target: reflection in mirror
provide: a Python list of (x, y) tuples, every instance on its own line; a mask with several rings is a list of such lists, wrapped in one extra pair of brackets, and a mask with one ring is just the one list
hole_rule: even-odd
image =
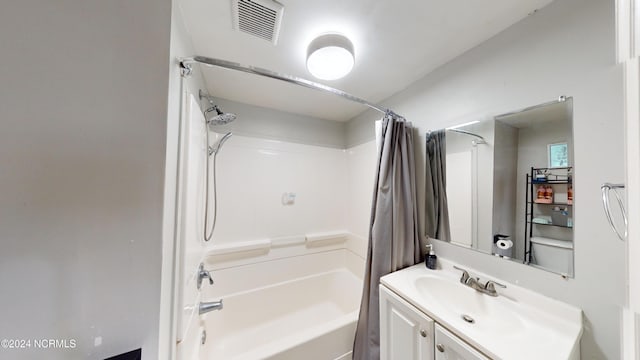
[(572, 99), (562, 97), (556, 101), (497, 116), (493, 120), (464, 124), (446, 130), (446, 193), (450, 227), (450, 243), (573, 277), (573, 170)]
[[(492, 187), (493, 152), (490, 145), (493, 141), (494, 137), (493, 133), (494, 127), (493, 121), (483, 121), (458, 126), (447, 129), (446, 138), (446, 187), (451, 237), (452, 243), (486, 252), (491, 252), (491, 242), (483, 241), (481, 239), (491, 238), (492, 234), (490, 207), (485, 209), (479, 204), (486, 204), (491, 201), (490, 193), (484, 190)], [(478, 142), (476, 136), (482, 137), (484, 141)]]

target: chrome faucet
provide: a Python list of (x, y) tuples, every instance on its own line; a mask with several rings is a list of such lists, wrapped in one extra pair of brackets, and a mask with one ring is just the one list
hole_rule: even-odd
[(460, 280), (461, 283), (477, 291), (490, 296), (497, 297), (498, 295), (494, 285), (498, 285), (499, 287), (506, 288), (506, 286), (497, 282), (493, 280), (489, 280), (484, 284), (481, 283), (478, 277), (471, 277), (468, 272), (468, 271), (460, 267), (454, 266), (455, 269), (462, 271), (462, 274)]
[(217, 310), (222, 310), (223, 308), (223, 302), (224, 301), (220, 300), (219, 301), (207, 302), (200, 302), (198, 306), (198, 311), (199, 315), (205, 314), (212, 311)]

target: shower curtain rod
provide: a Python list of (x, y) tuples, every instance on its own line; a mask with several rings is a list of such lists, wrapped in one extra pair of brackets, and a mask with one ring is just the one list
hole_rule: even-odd
[[(451, 131), (459, 133), (464, 134), (478, 138), (480, 140), (474, 140), (476, 144), (487, 144), (485, 138), (480, 135), (464, 130), (457, 129), (451, 128), (445, 128), (444, 131)], [(427, 133), (427, 137), (434, 131), (429, 130)]]
[(484, 137), (483, 137), (479, 135), (465, 130), (455, 129), (446, 129), (444, 130), (456, 132), (464, 134), (475, 137), (479, 139), (480, 140), (475, 143), (479, 144), (485, 144), (487, 143)]
[(388, 109), (386, 109), (343, 91), (338, 89), (334, 88), (302, 78), (257, 67), (244, 65), (224, 60), (200, 56), (195, 56), (191, 58), (181, 58), (179, 61), (182, 71), (182, 76), (187, 77), (192, 74), (192, 64), (198, 63), (210, 66), (216, 66), (262, 76), (283, 81), (304, 87), (330, 93), (351, 101), (365, 105), (370, 108), (385, 114), (389, 113), (402, 118), (403, 117)]

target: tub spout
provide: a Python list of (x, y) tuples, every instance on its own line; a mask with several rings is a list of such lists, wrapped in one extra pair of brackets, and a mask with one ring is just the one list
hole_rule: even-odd
[(210, 312), (214, 310), (222, 310), (223, 308), (223, 304), (222, 300), (218, 300), (220, 301), (206, 302), (200, 302), (199, 305), (199, 314), (201, 315)]

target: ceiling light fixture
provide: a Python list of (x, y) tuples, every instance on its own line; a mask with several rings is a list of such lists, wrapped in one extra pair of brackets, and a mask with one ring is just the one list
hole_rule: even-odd
[(315, 77), (324, 80), (335, 80), (343, 77), (351, 71), (354, 65), (354, 50), (352, 42), (345, 36), (338, 34), (324, 34), (314, 39), (309, 45), (307, 49), (307, 70)]

